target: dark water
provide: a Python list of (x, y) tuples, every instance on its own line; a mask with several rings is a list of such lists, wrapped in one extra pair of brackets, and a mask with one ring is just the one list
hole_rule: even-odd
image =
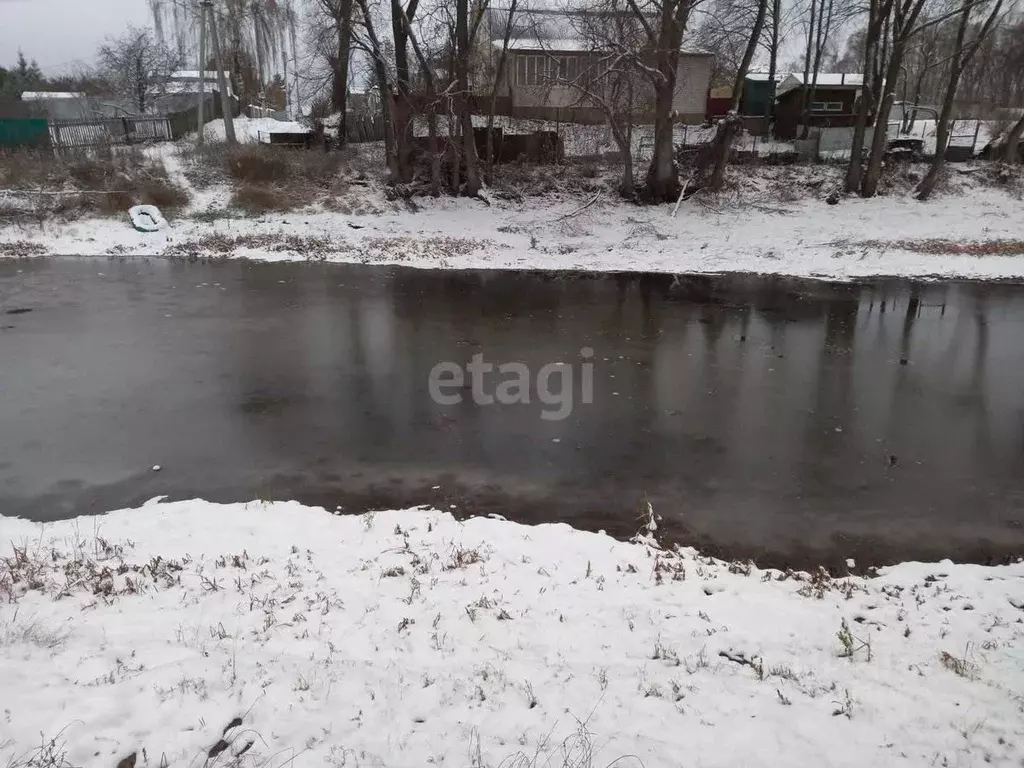
[[(355, 266), (80, 259), (0, 262), (0, 512), (46, 520), (137, 504), (157, 494), (229, 501), (286, 497), (348, 510), (430, 503), (466, 514), (495, 512), (527, 522), (563, 521), (624, 536), (636, 530), (640, 502), (651, 500), (671, 538), (777, 564), (856, 557), (862, 564), (907, 557), (994, 560), (1024, 551), (1024, 285), (880, 282), (854, 285), (755, 277), (561, 276), (498, 272), (440, 272)], [(469, 362), (474, 352), (495, 363), (523, 361), (534, 375), (547, 362), (571, 363), (577, 403), (564, 421), (542, 420), (543, 403), (479, 406), (465, 387), (461, 405), (438, 406), (428, 394), (429, 371), (438, 361)], [(582, 347), (593, 348), (593, 404), (580, 404)]]

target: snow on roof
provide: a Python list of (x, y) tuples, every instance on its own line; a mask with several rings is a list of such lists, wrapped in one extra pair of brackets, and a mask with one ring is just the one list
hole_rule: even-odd
[[(548, 39), (526, 38), (514, 38), (509, 40), (508, 49), (512, 51), (572, 52), (596, 51), (600, 49), (588, 41), (577, 38), (558, 38)], [(684, 45), (680, 49), (681, 53), (695, 55), (712, 55), (708, 52), (697, 48)], [(495, 40), (492, 44), (497, 48), (501, 48), (504, 40)]]
[(30, 101), (54, 99), (81, 99), (86, 98), (85, 93), (71, 92), (43, 91), (26, 91), (21, 94), (22, 101)]
[[(585, 51), (592, 48), (587, 42), (579, 39), (564, 38), (560, 39), (514, 38), (509, 40), (508, 50), (566, 51)], [(493, 44), (496, 48), (501, 48), (504, 40), (496, 40)]]
[[(863, 85), (863, 74), (831, 73), (818, 73), (814, 76), (813, 72), (808, 78), (818, 86), (831, 87), (859, 87)], [(791, 73), (784, 78), (784, 82), (792, 80), (794, 87), (805, 83), (803, 73)]]
[[(203, 80), (215, 81), (218, 76), (216, 71), (206, 71), (202, 72), (195, 70), (180, 70), (172, 73), (169, 79), (174, 80), (191, 80), (198, 81), (202, 73)], [(225, 77), (229, 78), (231, 74), (227, 71), (224, 72)]]
[[(166, 95), (198, 94), (199, 81), (198, 78), (194, 82), (182, 81), (170, 81), (164, 84), (161, 89), (161, 94)], [(216, 92), (219, 86), (215, 78), (208, 80), (204, 80), (205, 89), (210, 93)], [(227, 82), (227, 92), (229, 96), (234, 96), (230, 81)]]
[[(769, 72), (752, 72), (747, 74), (746, 79), (748, 80), (760, 82), (767, 82), (769, 79)], [(776, 72), (774, 77), (775, 82), (780, 82), (787, 77), (789, 73), (783, 72)]]

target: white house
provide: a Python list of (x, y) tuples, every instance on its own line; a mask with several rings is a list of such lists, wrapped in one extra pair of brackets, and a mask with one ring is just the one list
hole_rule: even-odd
[[(607, 67), (608, 51), (578, 37), (560, 38), (518, 38), (510, 40), (504, 78), (498, 94), (508, 99), (515, 116), (586, 123), (603, 123), (606, 115), (587, 91), (600, 88), (602, 67)], [(685, 47), (680, 52), (673, 110), (679, 123), (697, 124), (704, 121), (714, 55), (704, 51)], [(638, 122), (646, 122), (653, 115), (653, 91), (648, 81), (635, 69), (630, 77), (633, 87), (629, 110)], [(500, 53), (504, 40), (496, 40), (491, 46)]]

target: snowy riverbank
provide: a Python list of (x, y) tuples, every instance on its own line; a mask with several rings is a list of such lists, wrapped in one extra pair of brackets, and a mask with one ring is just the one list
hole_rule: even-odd
[(529, 527), (485, 518), (459, 523), (446, 513), (420, 509), (341, 518), (293, 503), (216, 505), (194, 500), (45, 525), (0, 517), (0, 647), (0, 689), (4, 690), (0, 737), (0, 762), (22, 766), (41, 745), (66, 761), (40, 764), (113, 766), (134, 751), (137, 765), (534, 766), (712, 766), (1019, 765), (1024, 755), (1024, 564), (1001, 567), (910, 563), (886, 569), (877, 578), (813, 579), (711, 560), (690, 551), (670, 553), (556, 525)]
[[(457, 269), (631, 270), (670, 273), (751, 272), (840, 279), (880, 275), (919, 277), (1024, 278), (1024, 208), (1016, 176), (993, 182), (994, 168), (969, 166), (954, 170), (944, 192), (925, 204), (910, 196), (915, 170), (907, 170), (906, 189), (873, 199), (848, 198), (833, 206), (824, 202), (825, 191), (837, 183), (841, 169), (833, 166), (737, 168), (735, 186), (715, 199), (699, 194), (683, 203), (673, 218), (673, 206), (646, 207), (625, 203), (608, 192), (560, 192), (516, 197), (515, 187), (491, 191), (491, 205), (478, 200), (417, 198), (413, 203), (386, 200), (381, 189), (369, 182), (353, 183), (343, 195), (302, 212), (265, 214), (249, 218), (229, 207), (232, 189), (222, 183), (199, 189), (190, 186), (177, 154), (161, 154), (171, 176), (187, 192), (191, 203), (162, 233), (139, 233), (124, 219), (84, 219), (63, 224), (55, 219), (0, 228), (0, 256), (67, 255), (155, 255), (272, 260), (317, 260)], [(547, 184), (542, 168), (522, 183), (533, 188)]]

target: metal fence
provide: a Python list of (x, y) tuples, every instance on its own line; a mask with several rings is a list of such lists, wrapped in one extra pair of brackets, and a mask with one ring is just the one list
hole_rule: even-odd
[(58, 149), (73, 149), (174, 140), (170, 117), (165, 116), (157, 117), (135, 117), (61, 120), (49, 120), (50, 135), (53, 146)]

